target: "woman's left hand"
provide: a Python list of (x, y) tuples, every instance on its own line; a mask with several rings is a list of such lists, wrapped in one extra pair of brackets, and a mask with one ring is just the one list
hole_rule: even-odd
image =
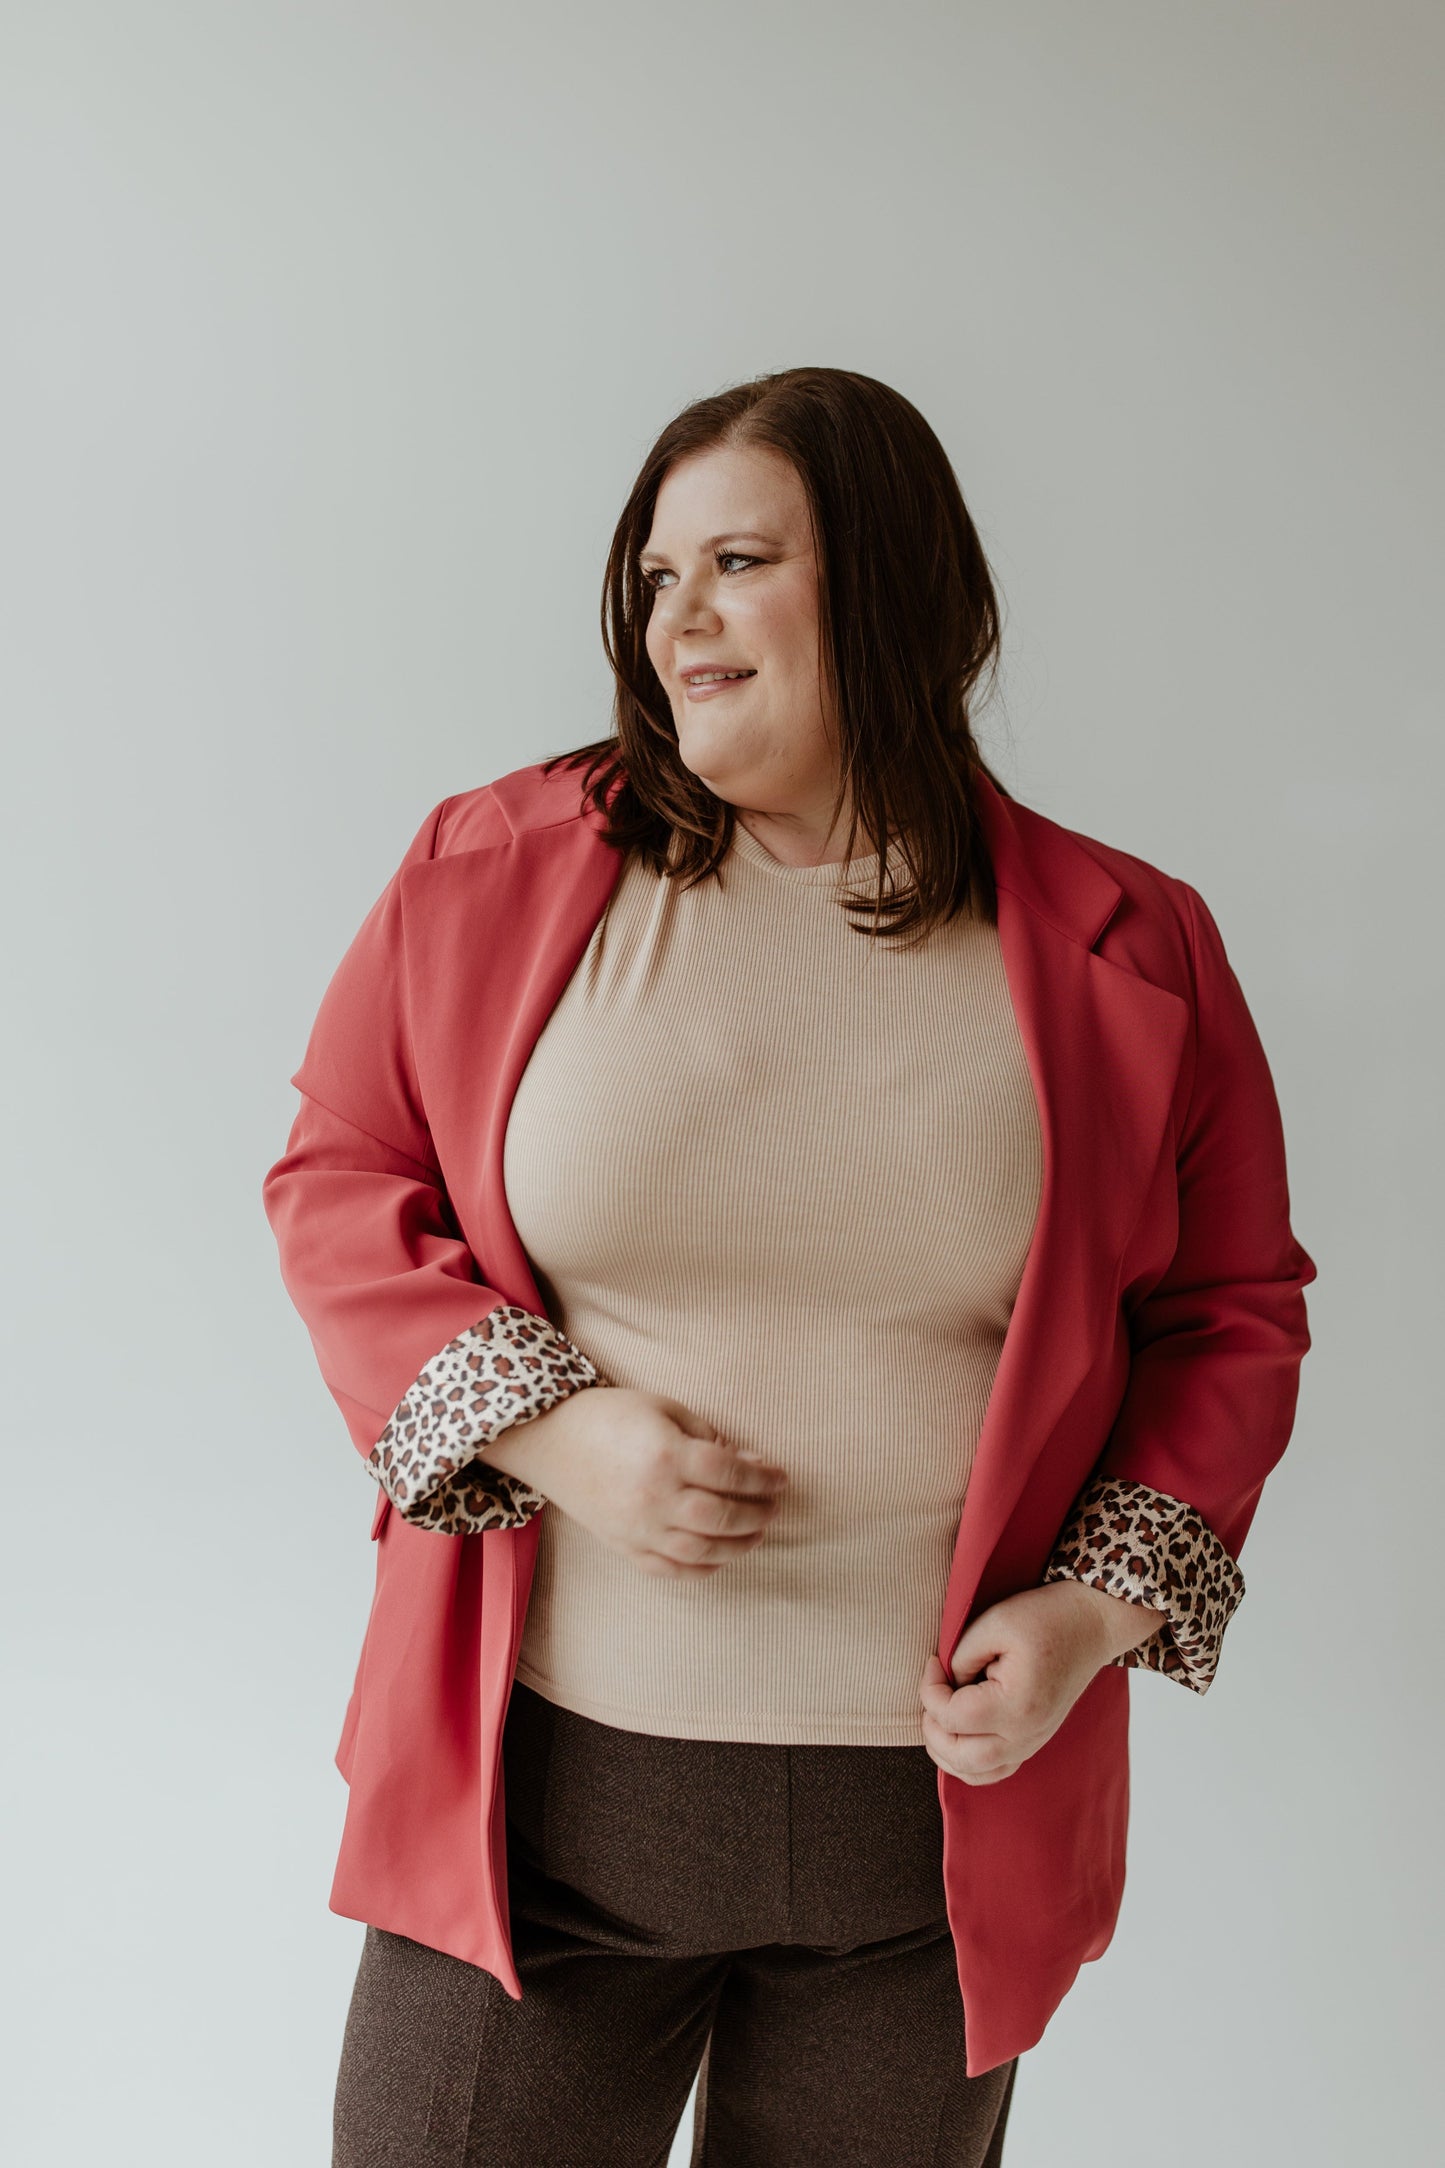
[(1132, 1610), (1140, 1625), (1160, 1615), (1124, 1605), (1078, 1583), (1061, 1581), (1026, 1589), (997, 1602), (969, 1622), (952, 1653), (952, 1682), (935, 1653), (930, 1655), (920, 1687), (924, 1743), (936, 1765), (972, 1786), (1004, 1781), (1053, 1735), (1087, 1684), (1115, 1652), (1106, 1614), (1118, 1608)]

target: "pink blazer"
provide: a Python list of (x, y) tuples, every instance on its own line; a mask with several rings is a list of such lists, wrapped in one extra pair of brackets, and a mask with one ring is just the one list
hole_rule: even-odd
[[(1001, 952), (1037, 1096), (1044, 1152), (1039, 1216), (971, 1471), (937, 1637), (944, 1666), (971, 1615), (1041, 1579), (1076, 1500), (1102, 1476), (1129, 1479), (1190, 1507), (1221, 1554), (1237, 1560), (1266, 1478), (1289, 1441), (1308, 1333), (1303, 1292), (1317, 1268), (1291, 1232), (1282, 1127), (1267, 1060), (1212, 915), (1188, 884), (1006, 798), (980, 778), (981, 811), (998, 881)], [(263, 1190), (285, 1280), (357, 1450), (368, 1457), (407, 1389), (437, 1352), (501, 1301), (546, 1314), (503, 1194), (503, 1139), (512, 1096), (536, 1039), (587, 945), (623, 864), (582, 806), (577, 773), (536, 764), (445, 800), (430, 812), (330, 980), (296, 1074), (303, 1107)], [(536, 1555), (540, 1514), (523, 1525), (450, 1535), (415, 1526), (378, 1497), (375, 1593), (335, 1759), (349, 1794), (330, 1907), (482, 1966), (520, 1999), (510, 1940), (501, 1739)], [(1103, 1954), (1116, 1925), (1126, 1873), (1129, 1657), (1098, 1671), (1052, 1739), (1003, 1783), (974, 1787), (939, 1770), (945, 1882), (972, 2077), (1035, 2045), (1083, 1963)]]

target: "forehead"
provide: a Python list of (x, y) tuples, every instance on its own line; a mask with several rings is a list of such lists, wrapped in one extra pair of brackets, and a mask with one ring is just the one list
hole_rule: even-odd
[(764, 447), (714, 447), (679, 461), (669, 470), (657, 492), (649, 540), (679, 540), (705, 546), (719, 538), (784, 539), (807, 527), (807, 502), (801, 479), (789, 461)]

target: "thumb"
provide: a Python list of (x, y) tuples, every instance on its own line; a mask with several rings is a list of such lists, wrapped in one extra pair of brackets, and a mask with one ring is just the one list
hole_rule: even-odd
[(1002, 1644), (999, 1635), (992, 1629), (986, 1613), (970, 1622), (954, 1646), (950, 1665), (953, 1681), (957, 1686), (969, 1683), (985, 1671), (987, 1664), (1002, 1653)]

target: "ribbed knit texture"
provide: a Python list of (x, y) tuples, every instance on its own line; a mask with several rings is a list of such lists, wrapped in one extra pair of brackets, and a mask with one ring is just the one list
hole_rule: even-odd
[(790, 1743), (919, 1744), (918, 1684), (935, 1639), (972, 1459), (1036, 1220), (1043, 1172), (1036, 1103), (994, 927), (964, 915), (910, 950), (853, 929), (838, 900), (839, 883), (867, 891), (877, 856), (817, 868), (784, 866), (739, 824), (721, 876), (684, 889), (632, 858), (528, 1061), (510, 1113), (503, 1160), (507, 1199), (549, 1313), (612, 1382), (674, 1397), (790, 1471), (783, 1507), (758, 1548), (701, 1579), (650, 1578), (551, 1504), (545, 1510), (517, 1677), (553, 1702), (619, 1728), (677, 1737)]

